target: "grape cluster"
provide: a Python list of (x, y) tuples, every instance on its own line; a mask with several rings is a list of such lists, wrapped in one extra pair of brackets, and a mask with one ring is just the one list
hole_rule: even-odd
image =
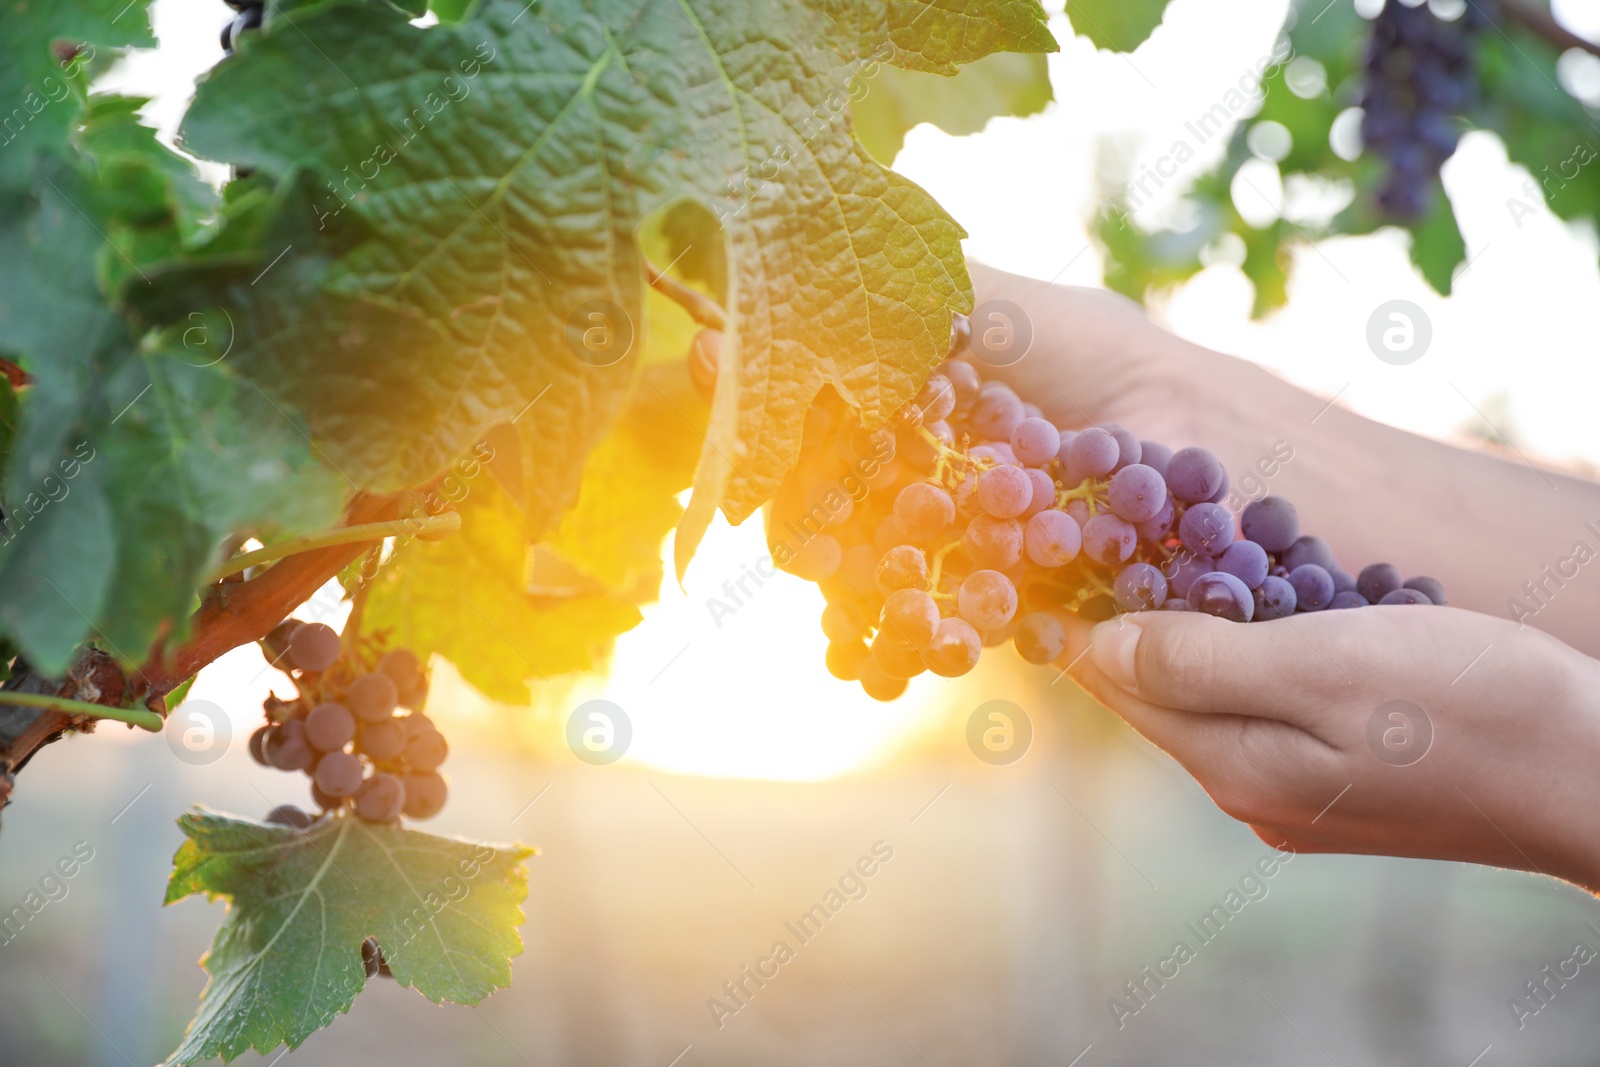
[(829, 671), (883, 701), (900, 696), (910, 678), (926, 670), (948, 678), (965, 674), (975, 666), (982, 648), (1010, 641), (1025, 660), (1042, 665), (1062, 655), (1070, 614), (1098, 622), (1121, 612), (1193, 609), (1238, 622), (1266, 621), (1295, 613), (1383, 604), (1444, 604), (1442, 586), (1426, 576), (1405, 581), (1391, 564), (1373, 564), (1354, 576), (1341, 569), (1323, 538), (1302, 534), (1295, 507), (1280, 496), (1254, 500), (1236, 517), (1226, 506), (1230, 478), (1217, 458), (1201, 447), (1172, 450), (1113, 423), (1062, 431), (1003, 382), (985, 381), (966, 347), (966, 321), (958, 317), (952, 353), (888, 427), (867, 432), (837, 395), (825, 391), (809, 410), (800, 460), (775, 497), (767, 532), (777, 565), (819, 585), (828, 603), (822, 617)]
[[(391, 823), (402, 816), (423, 820), (438, 814), (445, 802), (448, 785), (438, 770), (449, 752), (444, 736), (420, 710), (427, 696), (428, 680), (416, 656), (407, 649), (391, 649), (381, 654), (358, 643), (346, 650), (337, 631), (321, 623), (303, 623), (290, 619), (278, 626), (261, 642), (271, 662), (292, 674), (299, 694), (287, 702), (272, 694), (264, 703), (267, 724), (254, 731), (248, 744), (252, 757), (262, 765), (309, 774), (314, 802), (325, 812), (351, 806), (356, 816), (368, 822)], [(277, 808), (269, 819), (289, 825), (308, 825), (311, 817), (288, 805)]]
[(1388, 0), (1372, 23), (1365, 56), (1367, 77), (1362, 100), (1362, 140), (1389, 164), (1376, 198), (1381, 214), (1397, 221), (1414, 221), (1429, 213), (1435, 194), (1435, 180), (1444, 161), (1455, 152), (1460, 131), (1457, 118), (1465, 109), (1475, 89), (1474, 38), (1484, 18), (1479, 4), (1468, 4), (1466, 14), (1452, 21), (1441, 19), (1425, 4), (1413, 7), (1395, 0)]

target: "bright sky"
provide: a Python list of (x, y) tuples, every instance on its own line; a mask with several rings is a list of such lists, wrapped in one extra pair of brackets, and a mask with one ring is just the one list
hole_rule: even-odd
[[(1443, 172), (1472, 260), (1450, 299), (1440, 299), (1415, 275), (1400, 241), (1387, 235), (1324, 242), (1296, 258), (1288, 306), (1263, 324), (1249, 321), (1250, 285), (1231, 265), (1210, 266), (1156, 310), (1173, 330), (1202, 343), (1256, 360), (1296, 382), (1377, 419), (1427, 433), (1449, 434), (1503, 393), (1511, 422), (1533, 453), (1600, 462), (1600, 437), (1591, 411), (1600, 381), (1600, 351), (1591, 332), (1600, 294), (1594, 232), (1567, 227), (1544, 210), (1518, 224), (1505, 204), (1526, 179), (1491, 134), (1469, 134)], [(962, 690), (924, 675), (906, 698), (885, 707), (825, 675), (817, 590), (781, 574), (734, 614), (715, 626), (705, 602), (766, 553), (758, 522), (736, 530), (719, 522), (710, 533), (681, 593), (669, 578), (642, 626), (619, 640), (610, 677), (581, 686), (573, 701), (601, 695), (626, 709), (636, 732), (630, 758), (682, 773), (802, 779), (827, 777), (882, 758)], [(981, 134), (957, 139), (925, 125), (912, 132), (895, 167), (930, 190), (968, 230), (968, 255), (1009, 270), (1066, 283), (1099, 285), (1101, 266), (1084, 229), (1095, 208), (1100, 149), (1107, 143), (1148, 162), (1166, 151), (1185, 120), (1209, 107), (1237, 77), (1271, 49), (1287, 0), (1175, 0), (1164, 27), (1130, 57), (1096, 51), (1057, 14), (1052, 25), (1064, 49), (1049, 62), (1057, 103), (1038, 117), (996, 120)], [(156, 0), (155, 18), (161, 49), (127, 59), (102, 87), (154, 96), (146, 116), (171, 134), (198, 75), (222, 57), (216, 34), (229, 12), (219, 0)], [(1397, 367), (1378, 361), (1364, 344), (1365, 321), (1378, 304), (1395, 298), (1414, 300), (1433, 320), (1434, 345), (1418, 363)], [(242, 648), (207, 671), (194, 693), (228, 707), (240, 742), (255, 721), (266, 682), (257, 652)], [(1600, 37), (1600, 0), (1557, 0), (1556, 12), (1574, 30)], [(1219, 156), (1226, 139), (1219, 138), (1162, 191), (1170, 197)], [(436, 690), (436, 697), (467, 712), (475, 698)], [(1276, 171), (1265, 163), (1256, 183), (1271, 196)]]

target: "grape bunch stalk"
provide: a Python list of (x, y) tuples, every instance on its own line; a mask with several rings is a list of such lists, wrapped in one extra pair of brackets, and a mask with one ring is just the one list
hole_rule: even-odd
[(1353, 576), (1341, 568), (1324, 538), (1303, 534), (1294, 504), (1276, 495), (1252, 500), (1237, 518), (1227, 506), (1230, 479), (1219, 459), (1202, 447), (1172, 450), (1113, 423), (1063, 431), (1002, 381), (986, 381), (968, 346), (968, 324), (957, 316), (951, 353), (888, 426), (867, 431), (838, 394), (824, 390), (807, 413), (801, 456), (772, 502), (767, 535), (777, 566), (819, 585), (828, 603), (822, 617), (828, 670), (880, 700), (893, 700), (923, 671), (954, 678), (974, 668), (984, 647), (1010, 642), (1028, 663), (1046, 664), (1063, 655), (1070, 616), (1101, 622), (1125, 611), (1199, 611), (1240, 623), (1276, 620), (1296, 613), (1367, 606), (1444, 604), (1444, 590), (1432, 577), (1404, 578), (1392, 564), (1374, 563)]
[[(296, 683), (297, 695), (288, 701), (271, 694), (263, 704), (267, 723), (253, 733), (248, 744), (252, 757), (261, 765), (309, 774), (313, 801), (327, 814), (340, 814), (347, 808), (367, 823), (396, 823), (403, 816), (423, 820), (437, 814), (446, 802), (447, 784), (438, 770), (448, 754), (448, 744), (430, 719), (421, 712), (428, 690), (427, 677), (414, 653), (401, 647), (381, 652), (365, 641), (342, 642), (339, 633), (323, 623), (305, 623), (290, 619), (279, 625), (261, 642), (270, 662), (289, 673)], [(290, 804), (274, 809), (268, 820), (298, 827), (310, 825), (312, 817)]]
[(1474, 40), (1486, 19), (1480, 3), (1468, 3), (1465, 12), (1453, 21), (1440, 18), (1426, 3), (1413, 7), (1396, 0), (1388, 0), (1372, 22), (1365, 55), (1367, 77), (1362, 98), (1362, 140), (1388, 163), (1375, 200), (1384, 217), (1405, 223), (1428, 215), (1436, 193), (1436, 180), (1442, 165), (1455, 151), (1460, 135), (1459, 119), (1476, 91)]

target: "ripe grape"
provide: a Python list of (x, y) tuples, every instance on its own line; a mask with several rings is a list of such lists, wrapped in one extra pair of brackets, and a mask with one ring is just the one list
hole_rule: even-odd
[(447, 788), (444, 778), (436, 772), (409, 773), (401, 779), (404, 795), (404, 815), (414, 819), (425, 819), (433, 817), (443, 808), (447, 795)]
[(1121, 455), (1121, 445), (1111, 433), (1099, 427), (1091, 427), (1078, 433), (1072, 442), (1069, 451), (1069, 469), (1087, 477), (1099, 477), (1109, 474), (1116, 467)]
[(1402, 576), (1397, 568), (1387, 563), (1374, 563), (1363, 569), (1357, 577), (1357, 591), (1371, 604), (1377, 604), (1389, 593), (1402, 587)]
[(1161, 610), (1176, 611), (1189, 611), (1194, 610), (1185, 597), (1169, 597), (1161, 606)]
[(321, 752), (331, 752), (341, 749), (356, 736), (356, 720), (348, 708), (338, 702), (325, 702), (314, 707), (307, 715), (304, 721), (304, 735), (307, 742), (315, 749)]
[(1162, 604), (1167, 599), (1168, 583), (1160, 570), (1150, 563), (1137, 562), (1124, 567), (1113, 582), (1113, 594), (1119, 608), (1128, 612), (1150, 610)]
[(825, 665), (833, 676), (844, 681), (854, 681), (859, 678), (863, 663), (867, 660), (870, 651), (867, 643), (858, 636), (843, 640), (830, 642), (825, 655)]
[(1083, 551), (1096, 562), (1111, 565), (1123, 562), (1130, 558), (1137, 542), (1137, 530), (1125, 520), (1107, 512), (1091, 516), (1083, 528)]
[(1023, 616), (1018, 623), (1013, 639), (1018, 652), (1025, 661), (1036, 664), (1043, 664), (1051, 662), (1063, 654), (1067, 641), (1067, 634), (1063, 623), (1052, 613), (1035, 611)]
[(977, 493), (979, 504), (987, 514), (1000, 519), (1010, 519), (1019, 516), (1028, 508), (1033, 496), (1033, 484), (1021, 467), (1002, 465), (987, 470), (979, 476)]
[(398, 720), (387, 719), (382, 721), (370, 723), (361, 723), (358, 729), (356, 748), (357, 752), (376, 762), (384, 762), (398, 758), (405, 748), (407, 736), (405, 729)]
[(1198, 578), (1190, 588), (1187, 599), (1195, 610), (1240, 623), (1250, 622), (1254, 612), (1254, 598), (1251, 590), (1236, 577), (1225, 572), (1213, 571)]
[(842, 558), (842, 549), (837, 539), (830, 534), (823, 533), (812, 536), (786, 564), (779, 564), (786, 570), (807, 581), (816, 582), (826, 581), (838, 571)]
[(866, 624), (860, 613), (849, 607), (838, 604), (829, 604), (823, 611), (821, 623), (823, 632), (831, 642), (846, 642), (861, 638), (866, 633)]
[(1159, 473), (1150, 467), (1136, 462), (1123, 467), (1114, 473), (1110, 480), (1107, 495), (1113, 513), (1129, 522), (1137, 524), (1155, 518), (1169, 502), (1166, 483)]
[(936, 370), (950, 381), (954, 391), (956, 402), (951, 414), (966, 415), (978, 399), (982, 385), (980, 377), (975, 369), (968, 363), (957, 360), (948, 360)]
[(942, 488), (923, 482), (915, 482), (901, 490), (894, 503), (893, 517), (907, 540), (920, 543), (930, 542), (945, 530), (955, 519), (955, 506), (950, 494)]
[(1156, 515), (1150, 519), (1134, 524), (1137, 533), (1140, 538), (1152, 544), (1159, 544), (1171, 533), (1176, 514), (1175, 505), (1169, 494)]
[(1025, 418), (1012, 431), (1010, 442), (1013, 452), (1019, 461), (1028, 467), (1037, 467), (1047, 462), (1057, 454), (1060, 446), (1060, 432), (1053, 424), (1042, 418)]
[[(1329, 571), (1333, 579), (1336, 593), (1349, 591), (1356, 592), (1356, 578), (1337, 567)], [(1442, 588), (1439, 594), (1443, 595)]]
[(1332, 576), (1326, 569), (1316, 563), (1301, 565), (1291, 570), (1288, 580), (1295, 590), (1297, 610), (1308, 612), (1324, 610), (1330, 604), (1335, 594)]
[(1402, 587), (1388, 592), (1378, 601), (1379, 605), (1432, 605), (1435, 603), (1424, 593), (1415, 589)]
[(1369, 606), (1368, 602), (1358, 593), (1352, 590), (1341, 590), (1335, 594), (1328, 606), (1329, 610), (1362, 607)]
[(963, 537), (963, 542), (974, 565), (980, 568), (1004, 570), (1016, 565), (1021, 559), (1025, 542), (1024, 526), (1016, 520), (1008, 518), (994, 518), (988, 515), (981, 515), (970, 522)]
[(896, 448), (896, 439), (893, 431), (887, 427), (880, 427), (871, 431), (861, 427), (852, 431), (849, 440), (850, 451), (854, 459), (875, 459), (882, 463), (886, 463), (894, 457)]
[(1129, 466), (1140, 462), (1142, 454), (1142, 446), (1140, 440), (1130, 431), (1116, 424), (1102, 424), (1101, 428), (1109, 432), (1118, 444), (1118, 458), (1111, 471), (1115, 473)]
[(939, 422), (947, 418), (955, 409), (957, 397), (955, 388), (949, 377), (939, 373), (935, 373), (929, 377), (916, 397), (915, 401), (927, 423)]
[(293, 632), (290, 638), (286, 658), (292, 667), (305, 671), (316, 672), (326, 670), (337, 661), (340, 651), (340, 639), (338, 633), (323, 623), (302, 623)]
[(1178, 532), (1185, 547), (1197, 554), (1216, 556), (1234, 541), (1234, 525), (1232, 516), (1225, 507), (1215, 503), (1203, 502), (1191, 506), (1184, 514), (1179, 523)]
[(1330, 546), (1323, 538), (1315, 536), (1301, 536), (1282, 554), (1281, 563), (1290, 570), (1307, 563), (1315, 564), (1330, 572), (1338, 568)]
[(1169, 562), (1162, 574), (1168, 579), (1170, 591), (1175, 595), (1186, 597), (1194, 581), (1203, 575), (1216, 570), (1215, 562), (1211, 557), (1190, 553), (1185, 550)]
[(981, 654), (982, 640), (978, 631), (962, 617), (948, 617), (940, 620), (933, 637), (922, 650), (922, 656), (930, 671), (942, 677), (957, 677), (968, 673), (976, 664)]
[(399, 818), (405, 803), (405, 792), (401, 779), (392, 774), (378, 772), (360, 784), (354, 795), (356, 816), (364, 821), (378, 823), (393, 822)]
[(314, 785), (327, 796), (337, 800), (353, 796), (362, 783), (362, 763), (356, 756), (340, 751), (324, 754), (317, 762), (313, 775)]
[(908, 685), (907, 679), (892, 677), (884, 672), (872, 658), (868, 658), (863, 665), (859, 681), (864, 692), (873, 699), (882, 702), (892, 701), (904, 693)]
[(1008, 443), (1002, 441), (983, 444), (972, 449), (968, 454), (975, 460), (989, 460), (998, 465), (1021, 466)]
[(1295, 587), (1285, 578), (1270, 574), (1254, 592), (1255, 616), (1262, 621), (1283, 618), (1293, 615), (1297, 606)]
[(1009, 387), (996, 384), (995, 388), (984, 387), (971, 413), (971, 423), (974, 430), (980, 437), (995, 441), (1008, 441), (1014, 429), (1026, 416), (1022, 402)]
[(248, 751), (254, 762), (263, 766), (271, 766), (266, 754), (265, 745), (271, 726), (263, 725), (255, 730), (250, 736), (248, 744)]
[(405, 744), (403, 758), (408, 767), (413, 770), (432, 771), (445, 762), (448, 752), (448, 746), (443, 735), (435, 729), (427, 729), (411, 733)]
[(876, 584), (883, 593), (888, 594), (903, 588), (928, 589), (929, 573), (926, 558), (921, 549), (907, 545), (900, 545), (890, 549), (879, 563), (876, 574)]
[(1216, 559), (1216, 569), (1230, 573), (1239, 578), (1249, 588), (1257, 588), (1268, 575), (1270, 566), (1267, 551), (1260, 543), (1253, 540), (1238, 540), (1229, 545)]
[(959, 587), (957, 599), (958, 614), (980, 632), (996, 630), (1011, 620), (1018, 605), (1017, 590), (1009, 578), (995, 570), (977, 570), (968, 576)]
[(1158, 442), (1146, 441), (1141, 441), (1141, 455), (1139, 461), (1155, 470), (1165, 479), (1169, 463), (1174, 453), (1169, 447)]
[(264, 743), (264, 753), (272, 766), (285, 771), (303, 770), (310, 766), (315, 758), (315, 753), (305, 736), (303, 720), (292, 719), (272, 727)]
[(1169, 461), (1165, 480), (1175, 498), (1185, 503), (1194, 504), (1209, 501), (1225, 484), (1225, 472), (1219, 460), (1207, 449), (1196, 447), (1187, 447), (1175, 452)]
[(1053, 505), (1056, 499), (1056, 485), (1050, 474), (1039, 468), (1032, 467), (1024, 469), (1033, 489), (1029, 505), (1019, 517), (1024, 520), (1028, 519)]
[(1024, 531), (1025, 553), (1033, 563), (1043, 567), (1057, 567), (1065, 565), (1077, 557), (1082, 545), (1082, 531), (1070, 515), (1062, 511), (1052, 509), (1040, 512), (1029, 519)]
[(312, 817), (297, 806), (290, 804), (282, 804), (273, 808), (266, 817), (266, 823), (283, 825), (298, 829), (304, 829), (312, 824)]
[(888, 597), (882, 610), (880, 623), (884, 630), (895, 635), (909, 648), (918, 649), (931, 640), (940, 620), (939, 606), (929, 594), (921, 590), (901, 589)]
[(1441, 606), (1448, 604), (1441, 583), (1431, 577), (1419, 576), (1405, 581), (1403, 588), (1410, 589), (1423, 593), (1433, 604)]
[(1299, 519), (1297, 509), (1284, 497), (1268, 496), (1245, 506), (1241, 518), (1241, 526), (1244, 538), (1255, 543), (1268, 553), (1281, 553), (1289, 549), (1299, 536)]
[(921, 673), (926, 669), (926, 665), (917, 649), (910, 648), (886, 632), (880, 631), (870, 645), (870, 661), (881, 671), (890, 678), (908, 679)]
[(365, 722), (375, 722), (391, 717), (398, 704), (398, 687), (385, 673), (373, 672), (359, 677), (350, 684), (345, 695), (345, 702), (355, 717)]

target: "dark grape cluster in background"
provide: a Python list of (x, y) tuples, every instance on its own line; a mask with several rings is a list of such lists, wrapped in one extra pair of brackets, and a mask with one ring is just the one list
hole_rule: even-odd
[(824, 392), (808, 413), (801, 457), (774, 499), (767, 532), (777, 565), (819, 585), (828, 601), (821, 622), (828, 639), (827, 666), (836, 677), (857, 682), (875, 699), (892, 700), (923, 670), (951, 678), (972, 670), (983, 647), (1011, 642), (1023, 658), (1037, 665), (1054, 661), (1065, 650), (1068, 615), (1100, 622), (1122, 612), (1165, 610), (1199, 611), (1237, 622), (1267, 621), (1306, 612), (1367, 606), (1444, 604), (1444, 589), (1431, 577), (1405, 578), (1391, 564), (1372, 564), (1354, 576), (1341, 568), (1324, 539), (1302, 533), (1295, 506), (1276, 495), (1253, 500), (1237, 516), (1225, 506), (1230, 478), (1217, 458), (1201, 447), (1172, 450), (1110, 422), (1076, 431), (1059, 429), (1003, 382), (985, 381), (966, 344), (966, 321), (958, 317), (954, 350), (889, 427), (866, 432), (836, 393)]
[[(249, 738), (252, 757), (263, 765), (310, 775), (312, 798), (325, 813), (348, 807), (362, 820), (378, 823), (396, 822), (403, 816), (422, 820), (437, 814), (444, 805), (448, 786), (438, 770), (449, 752), (445, 738), (421, 710), (428, 691), (427, 678), (415, 654), (405, 649), (378, 650), (363, 643), (348, 649), (336, 631), (322, 623), (305, 623), (290, 619), (278, 626), (261, 642), (271, 663), (290, 674), (299, 690), (292, 700), (269, 696), (263, 706), (268, 721)], [(308, 825), (311, 817), (291, 805), (276, 808), (268, 820), (298, 826)]]
[(1413, 221), (1428, 215), (1436, 195), (1436, 180), (1442, 165), (1455, 151), (1460, 133), (1459, 117), (1477, 90), (1473, 40), (1486, 18), (1482, 6), (1490, 0), (1472, 0), (1458, 19), (1442, 20), (1426, 3), (1413, 7), (1396, 0), (1388, 0), (1372, 23), (1365, 56), (1366, 80), (1362, 101), (1362, 142), (1386, 161), (1387, 169), (1376, 197), (1380, 214), (1396, 221)]

